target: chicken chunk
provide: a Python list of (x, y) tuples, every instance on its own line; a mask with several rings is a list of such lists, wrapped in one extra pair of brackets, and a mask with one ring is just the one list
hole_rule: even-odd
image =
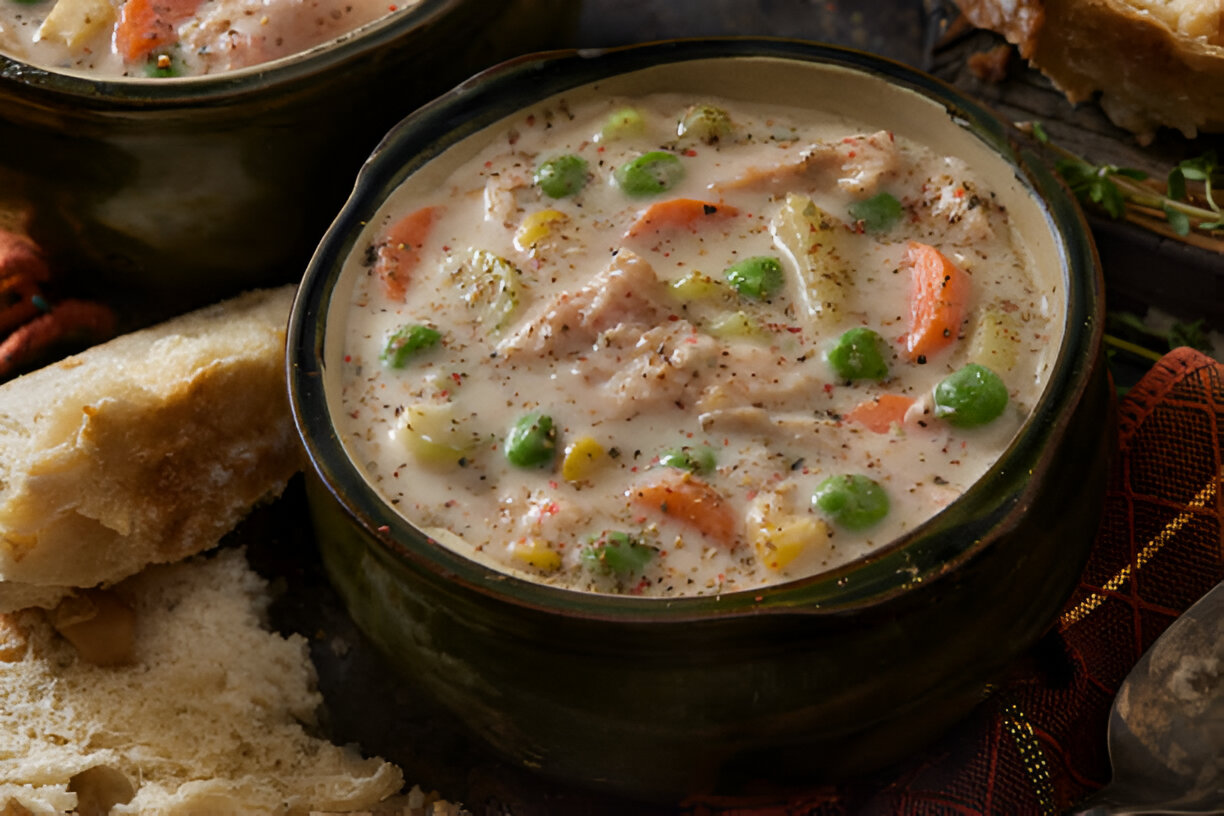
[(713, 183), (710, 188), (721, 193), (737, 190), (756, 190), (780, 194), (789, 192), (826, 189), (834, 184), (847, 193), (863, 198), (876, 194), (883, 182), (895, 176), (901, 168), (901, 154), (890, 131), (879, 131), (875, 133), (847, 137), (836, 143), (818, 143), (811, 146), (795, 161), (764, 168), (752, 168), (742, 175), (729, 181)]
[(498, 353), (506, 357), (523, 354), (561, 358), (580, 350), (591, 349), (604, 332), (623, 326), (632, 326), (644, 330), (657, 325), (669, 315), (666, 289), (649, 263), (630, 251), (622, 249), (607, 266), (578, 289), (564, 292), (543, 305), (498, 346)]

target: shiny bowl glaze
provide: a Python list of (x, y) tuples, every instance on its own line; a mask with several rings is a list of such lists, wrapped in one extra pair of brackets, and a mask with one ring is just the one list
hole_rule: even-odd
[[(364, 168), (355, 192), (319, 248), (302, 284), (290, 321), (288, 374), (294, 415), (312, 463), (307, 484), (324, 564), (354, 619), (400, 671), (419, 680), (492, 746), (514, 761), (557, 777), (636, 796), (662, 797), (840, 778), (882, 766), (917, 749), (967, 713), (1050, 624), (1078, 579), (1099, 519), (1112, 440), (1112, 397), (1103, 363), (1101, 274), (1087, 229), (1070, 196), (995, 117), (929, 76), (861, 53), (790, 41), (739, 39), (667, 42), (597, 53), (559, 53), (517, 60), (487, 72), (412, 115), (393, 130)], [(1066, 291), (1066, 335), (1046, 392), (1012, 446), (981, 480), (940, 514), (883, 550), (831, 572), (755, 591), (668, 600), (582, 594), (532, 583), (490, 570), (429, 540), (382, 501), (349, 461), (332, 427), (324, 383), (341, 366), (327, 329), (348, 307), (335, 288), (364, 221), (399, 182), (463, 137), (525, 105), (593, 81), (625, 89), (774, 94), (801, 93), (815, 105), (842, 96), (896, 109), (910, 127), (933, 128), (961, 150), (987, 151), (1037, 214), (1021, 231), (1062, 273)]]
[(389, 127), (411, 109), (499, 59), (553, 45), (575, 18), (577, 4), (564, 0), (421, 0), (419, 5), (301, 54), (237, 71), (171, 79), (112, 79), (43, 70), (0, 55), (0, 175), (5, 203), (32, 211), (31, 232), (54, 254), (59, 267), (79, 272), (77, 287), (143, 293), (181, 308), (257, 285), (298, 278), (328, 224), (351, 189), (357, 169)]

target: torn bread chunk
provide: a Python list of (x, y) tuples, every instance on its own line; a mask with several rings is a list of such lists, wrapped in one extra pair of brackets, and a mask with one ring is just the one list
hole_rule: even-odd
[(0, 617), (0, 813), (61, 814), (296, 814), (368, 810), (403, 787), (402, 774), (394, 765), (327, 742), (310, 733), (321, 697), (305, 639), (297, 634), (285, 638), (264, 628), (263, 621), (270, 598), (266, 582), (248, 567), (243, 551), (224, 547), (214, 556), (151, 567), (110, 590), (135, 613), (132, 661), (120, 666), (99, 666), (85, 659), (73, 644), (58, 634), (45, 611), (32, 608)]
[(176, 561), (214, 546), (260, 501), (279, 495), (303, 460), (289, 411), (284, 372), (285, 329), (295, 288), (287, 287), (253, 292), (115, 339), (0, 386), (0, 613), (30, 606), (52, 607), (74, 589), (110, 585), (136, 573), (147, 564)]
[(1134, 133), (1141, 144), (1149, 143), (1161, 126), (1174, 128), (1190, 139), (1201, 133), (1224, 132), (1224, 6), (1217, 0), (955, 0), (970, 23), (1002, 34), (1074, 104), (1097, 98), (1103, 111), (1115, 124)]

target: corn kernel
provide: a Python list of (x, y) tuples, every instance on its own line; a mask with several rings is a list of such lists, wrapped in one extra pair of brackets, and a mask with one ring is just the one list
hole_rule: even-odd
[(754, 548), (761, 563), (770, 570), (779, 571), (784, 569), (808, 550), (827, 542), (831, 535), (830, 527), (821, 518), (793, 511), (794, 498), (793, 491), (761, 493), (750, 503), (746, 514), (747, 536)]
[(585, 436), (576, 440), (566, 447), (561, 469), (562, 477), (569, 482), (575, 482), (587, 479), (606, 461), (606, 451), (593, 437)]
[(526, 565), (541, 571), (555, 571), (561, 567), (562, 559), (560, 554), (548, 547), (547, 543), (534, 538), (527, 538), (512, 542), (509, 546), (509, 552), (514, 559)]
[(780, 520), (777, 524), (759, 527), (753, 530), (751, 538), (759, 560), (768, 568), (775, 571), (784, 569), (808, 548), (826, 541), (829, 537), (829, 529), (826, 523), (814, 517), (806, 516), (791, 516)]
[(564, 213), (554, 209), (543, 209), (535, 212), (527, 216), (520, 225), (514, 237), (514, 245), (521, 251), (528, 251), (533, 248), (552, 233), (554, 228), (567, 221), (569, 217)]

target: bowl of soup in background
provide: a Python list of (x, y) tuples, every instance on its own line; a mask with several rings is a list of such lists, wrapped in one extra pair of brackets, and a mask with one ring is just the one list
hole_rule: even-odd
[[(75, 291), (124, 292), (127, 298), (148, 294), (153, 310), (183, 308), (251, 286), (296, 278), (351, 186), (354, 173), (388, 128), (408, 110), (501, 58), (553, 45), (572, 21), (577, 5), (561, 0), (422, 0), (304, 51), (229, 70), (173, 77), (118, 76), (115, 68), (45, 67), (36, 53), (26, 62), (9, 51), (0, 54), (0, 140), (6, 146), (0, 168), (7, 202), (32, 212), (31, 232), (52, 254), (58, 267), (76, 273)], [(149, 54), (150, 65), (164, 51)]]
[[(405, 119), (364, 166), (356, 190), (313, 257), (291, 316), (288, 378), (296, 421), (312, 463), (308, 476), (311, 510), (325, 566), (354, 619), (400, 670), (422, 682), (481, 737), (511, 760), (549, 775), (636, 796), (665, 797), (698, 792), (735, 792), (761, 783), (830, 780), (875, 769), (920, 747), (968, 712), (1020, 654), (1044, 632), (1077, 581), (1099, 519), (1110, 447), (1111, 395), (1103, 365), (1101, 278), (1087, 229), (1063, 187), (997, 119), (934, 79), (869, 55), (807, 43), (767, 40), (665, 42), (604, 52), (561, 53), (515, 60), (485, 73)], [(532, 578), (554, 562), (530, 562), (528, 571), (511, 569), (456, 544), (435, 518), (413, 518), (415, 496), (448, 479), (444, 469), (409, 478), (397, 494), (375, 486), (374, 467), (350, 445), (357, 408), (344, 402), (345, 382), (357, 376), (348, 335), (381, 333), (353, 322), (367, 282), (379, 274), (380, 235), (404, 190), (431, 191), (441, 206), (483, 193), (451, 186), (451, 179), (498, 140), (512, 151), (545, 110), (555, 113), (542, 128), (563, 128), (588, 98), (631, 100), (658, 93), (728, 104), (775, 105), (845, 117), (957, 157), (989, 184), (992, 200), (1043, 281), (1057, 322), (1041, 387), (997, 458), (941, 509), (866, 552), (812, 573), (693, 595), (646, 597), (629, 592), (594, 592)], [(591, 137), (587, 178), (625, 189), (612, 166), (600, 166), (598, 137)], [(561, 492), (569, 488), (557, 460), (531, 475)], [(498, 377), (497, 362), (474, 359), (460, 380)], [(479, 456), (505, 451), (509, 431), (484, 440)], [(426, 245), (405, 233), (389, 245), (412, 253)], [(668, 145), (673, 156), (696, 156), (711, 145)], [(385, 410), (406, 413), (391, 396)], [(835, 411), (812, 410), (841, 424)], [(498, 202), (483, 190), (491, 213)]]

